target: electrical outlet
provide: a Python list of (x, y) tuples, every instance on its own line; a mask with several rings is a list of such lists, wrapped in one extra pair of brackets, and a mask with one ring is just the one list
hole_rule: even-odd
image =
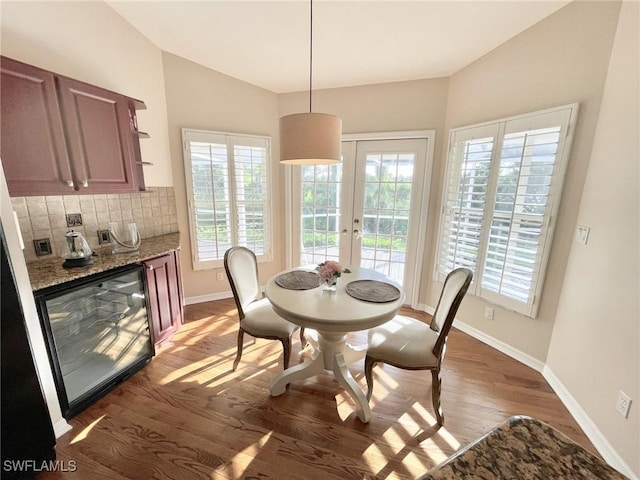
[(67, 227), (73, 227), (82, 226), (83, 224), (82, 219), (82, 215), (79, 213), (76, 213), (72, 214), (66, 214), (66, 217)]
[(631, 398), (622, 391), (619, 392), (615, 407), (619, 414), (626, 418), (628, 417), (631, 402), (632, 402)]
[(585, 226), (577, 226), (575, 234), (575, 241), (578, 243), (585, 245), (587, 244), (590, 231), (590, 228)]
[(494, 309), (491, 307), (485, 307), (485, 309), (484, 318), (488, 320), (493, 320), (494, 318)]
[(217, 281), (223, 281), (223, 273), (221, 272), (217, 272)]
[(110, 231), (108, 229), (106, 230), (99, 230), (97, 231), (98, 239), (98, 243), (101, 245), (105, 244), (109, 244), (111, 241), (110, 235)]
[(52, 254), (52, 250), (51, 243), (49, 238), (39, 239), (33, 240), (36, 255), (39, 256)]

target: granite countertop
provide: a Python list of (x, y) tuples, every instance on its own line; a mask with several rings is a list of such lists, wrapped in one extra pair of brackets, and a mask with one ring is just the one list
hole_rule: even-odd
[(35, 291), (112, 269), (118, 267), (136, 263), (166, 254), (172, 251), (179, 249), (180, 241), (179, 233), (172, 233), (164, 235), (142, 239), (138, 252), (113, 254), (110, 245), (96, 249), (93, 258), (95, 263), (87, 266), (67, 269), (62, 267), (63, 259), (59, 257), (33, 262), (27, 264), (32, 290)]
[(584, 479), (597, 480), (622, 479), (626, 478), (593, 454), (547, 424), (526, 416), (514, 416), (454, 454), (442, 463), (429, 471), (421, 480), (481, 479), (486, 480), (510, 479), (517, 480)]

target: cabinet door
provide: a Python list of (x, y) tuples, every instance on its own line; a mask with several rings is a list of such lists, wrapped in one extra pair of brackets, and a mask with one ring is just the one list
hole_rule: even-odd
[(10, 195), (15, 196), (57, 194), (73, 194), (73, 180), (66, 147), (62, 121), (56, 94), (55, 78), (52, 73), (3, 57), (0, 60), (1, 81), (0, 96), (1, 115), (0, 130), (0, 152)]
[(157, 345), (169, 339), (178, 329), (182, 321), (182, 307), (180, 299), (179, 279), (174, 253), (148, 260), (144, 262), (146, 269), (149, 309), (154, 337), (154, 343)]
[(80, 193), (132, 192), (138, 189), (134, 166), (133, 137), (129, 119), (129, 102), (127, 97), (87, 84), (63, 77), (58, 77), (57, 81), (71, 162)]

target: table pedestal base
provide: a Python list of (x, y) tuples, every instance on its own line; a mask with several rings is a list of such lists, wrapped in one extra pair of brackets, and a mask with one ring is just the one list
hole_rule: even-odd
[(366, 353), (366, 348), (355, 348), (346, 344), (346, 334), (340, 333), (330, 333), (318, 331), (318, 347), (311, 357), (306, 359), (303, 363), (287, 369), (272, 379), (270, 386), (270, 392), (272, 396), (278, 396), (285, 393), (287, 385), (293, 381), (305, 379), (328, 370), (332, 371), (340, 384), (347, 392), (356, 404), (356, 412), (360, 420), (364, 423), (368, 423), (371, 417), (371, 411), (366, 396), (352, 376), (347, 365), (363, 358)]

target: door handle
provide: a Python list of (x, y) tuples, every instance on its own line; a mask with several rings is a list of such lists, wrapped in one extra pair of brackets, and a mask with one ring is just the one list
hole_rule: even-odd
[(343, 229), (341, 233), (343, 234), (341, 235), (347, 235), (348, 231), (346, 228), (344, 229)]
[(353, 236), (357, 239), (359, 239), (361, 236), (360, 232), (358, 231), (360, 230), (355, 229), (353, 232)]

